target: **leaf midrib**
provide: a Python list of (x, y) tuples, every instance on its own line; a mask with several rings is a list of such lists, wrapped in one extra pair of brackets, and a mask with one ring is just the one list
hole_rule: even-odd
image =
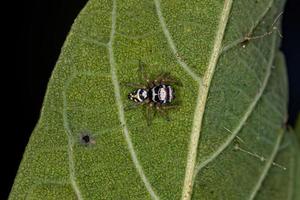
[(218, 157), (223, 150), (228, 147), (229, 143), (230, 144), (240, 131), (252, 113), (257, 104), (264, 92), (266, 88), (268, 82), (271, 75), (271, 71), (275, 53), (276, 38), (275, 34), (272, 39), (272, 44), (271, 48), (270, 57), (268, 61), (267, 71), (264, 79), (260, 89), (256, 96), (254, 98), (251, 104), (249, 105), (237, 126), (231, 131), (231, 135), (226, 140), (215, 152), (209, 155), (207, 159), (197, 165), (196, 168), (195, 172), (194, 177), (198, 174), (201, 169), (211, 162), (217, 157)]
[(217, 29), (213, 48), (207, 69), (202, 80), (199, 85), (197, 104), (195, 110), (193, 124), (191, 134), (190, 142), (188, 151), (187, 162), (185, 177), (184, 183), (182, 191), (182, 200), (190, 200), (191, 198), (193, 187), (193, 177), (195, 169), (196, 162), (197, 150), (198, 145), (202, 126), (203, 116), (205, 111), (207, 99), (208, 94), (212, 78), (214, 74), (218, 59), (222, 48), (221, 47), (226, 27), (231, 9), (232, 4), (233, 0), (225, 0), (224, 5), (222, 12), (220, 16), (219, 24)]

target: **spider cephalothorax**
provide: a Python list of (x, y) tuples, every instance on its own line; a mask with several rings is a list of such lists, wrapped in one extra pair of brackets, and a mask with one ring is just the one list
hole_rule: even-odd
[(147, 105), (147, 119), (151, 118), (150, 117), (149, 112), (149, 108), (155, 108), (155, 110), (162, 114), (167, 118), (166, 112), (164, 110), (175, 107), (175, 105), (171, 104), (175, 97), (175, 93), (174, 88), (171, 84), (178, 84), (179, 82), (170, 77), (170, 73), (163, 73), (158, 76), (153, 80), (149, 80), (143, 73), (143, 69), (140, 62), (140, 66), (143, 78), (145, 80), (145, 84), (135, 83), (128, 83), (127, 85), (131, 86), (137, 89), (128, 94), (128, 99), (132, 101), (137, 105)]

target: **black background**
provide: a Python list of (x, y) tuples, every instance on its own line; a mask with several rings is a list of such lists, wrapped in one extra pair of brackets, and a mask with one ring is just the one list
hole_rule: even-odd
[[(10, 47), (1, 63), (1, 68), (6, 68), (8, 72), (1, 72), (1, 78), (3, 82), (2, 98), (6, 102), (1, 106), (8, 112), (2, 112), (2, 117), (5, 118), (3, 131), (1, 137), (2, 156), (0, 180), (2, 185), (0, 199), (6, 199), (9, 193), (21, 159), (22, 155), (31, 133), (39, 117), (40, 110), (48, 81), (66, 36), (75, 18), (86, 2), (86, 0), (30, 0), (7, 7), (3, 6), (2, 9), (9, 11), (3, 16), (6, 26), (3, 26), (8, 36), (1, 39)], [(300, 72), (299, 68), (300, 50), (300, 34), (299, 30), (300, 18), (299, 3), (295, 0), (288, 0), (283, 17), (283, 30), (282, 49), (285, 53), (289, 76), (290, 97), (289, 110), (289, 124), (293, 124), (300, 109)], [(9, 62), (2, 62), (6, 59)]]

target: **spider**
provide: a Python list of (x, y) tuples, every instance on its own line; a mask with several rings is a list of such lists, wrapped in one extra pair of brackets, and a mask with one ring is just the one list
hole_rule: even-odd
[(154, 108), (155, 114), (157, 112), (164, 116), (167, 121), (169, 121), (169, 118), (165, 110), (175, 108), (177, 105), (171, 104), (175, 97), (175, 93), (174, 88), (171, 84), (180, 85), (180, 82), (172, 78), (169, 73), (162, 73), (155, 78), (154, 80), (150, 80), (147, 75), (145, 75), (143, 66), (145, 65), (139, 60), (139, 69), (141, 73), (142, 77), (146, 84), (136, 83), (127, 83), (127, 86), (132, 86), (135, 90), (128, 94), (128, 99), (134, 102), (133, 107), (140, 105), (146, 105), (146, 112), (147, 122), (149, 126), (151, 122), (151, 117), (150, 110)]

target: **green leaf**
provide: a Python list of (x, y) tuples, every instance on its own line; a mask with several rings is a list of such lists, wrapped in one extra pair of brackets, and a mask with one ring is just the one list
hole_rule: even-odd
[[(283, 127), (287, 116), (287, 86), (286, 73), (282, 56), (278, 51), (280, 39), (277, 29), (279, 25), (278, 21), (284, 2), (280, 0), (240, 1), (227, 0), (171, 1), (115, 1), (90, 0), (75, 21), (65, 43), (49, 83), (39, 121), (31, 137), (22, 161), (10, 195), (10, 199), (171, 199), (265, 199), (271, 195), (273, 199), (281, 199), (282, 195), (288, 193), (291, 187), (283, 187), (275, 194), (270, 194), (273, 188), (277, 188), (281, 179), (275, 174), (280, 173), (284, 182), (296, 182), (290, 174), (283, 175), (292, 171), (290, 162), (297, 156), (292, 147), (280, 152), (287, 140), (283, 136), (285, 131)], [(154, 77), (163, 71), (169, 72), (183, 83), (182, 87), (174, 86), (177, 98), (178, 108), (167, 111), (172, 121), (168, 122), (161, 116), (155, 116), (151, 126), (147, 126), (145, 115), (145, 105), (133, 110), (124, 110), (130, 103), (126, 96), (132, 89), (121, 83), (130, 82), (137, 83), (142, 81), (138, 71), (139, 60), (146, 64), (145, 70)], [(278, 152), (278, 165), (273, 163)]]
[[(291, 130), (288, 132), (286, 132), (277, 154), (275, 161), (272, 165), (279, 166), (271, 168), (263, 184), (261, 191), (258, 193), (257, 198), (258, 200), (277, 199), (281, 199), (298, 200), (300, 197), (300, 189), (299, 191), (300, 185), (300, 152), (299, 143), (298, 143), (294, 132)], [(278, 165), (278, 163), (284, 164), (286, 169), (282, 171), (282, 166)]]

